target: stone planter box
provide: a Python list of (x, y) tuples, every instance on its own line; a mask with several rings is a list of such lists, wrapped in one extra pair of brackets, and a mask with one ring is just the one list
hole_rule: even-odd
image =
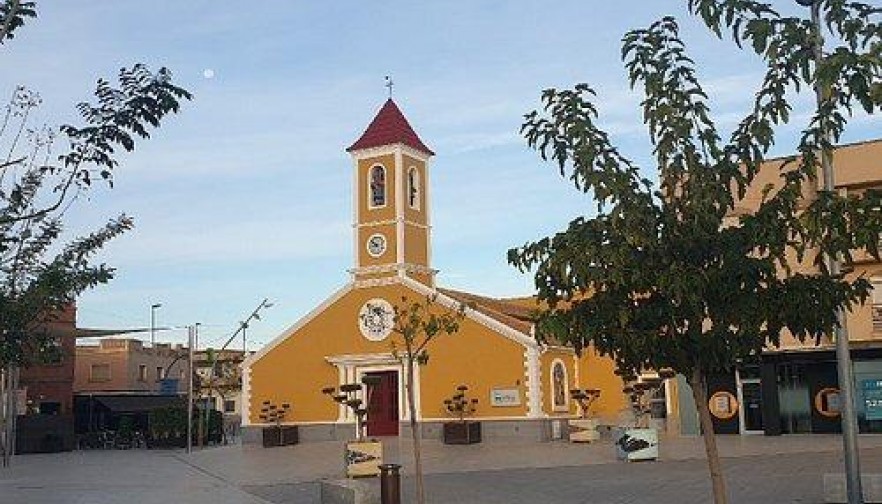
[(474, 421), (467, 421), (463, 422), (447, 422), (443, 424), (443, 442), (446, 444), (471, 444), (480, 443), (482, 439), (481, 423)]
[(597, 421), (594, 419), (586, 419), (581, 418), (577, 419), (570, 419), (568, 422), (569, 440), (574, 443), (586, 443), (598, 440), (600, 436), (597, 430)]
[(656, 429), (650, 428), (623, 428), (618, 430), (614, 436), (617, 456), (621, 460), (632, 461), (655, 460), (658, 458), (658, 434)]
[(351, 478), (360, 477), (371, 477), (379, 475), (379, 467), (383, 462), (383, 450), (382, 443), (378, 441), (352, 441), (345, 444), (344, 462), (345, 466), (346, 476)]
[(279, 427), (267, 427), (262, 430), (262, 443), (264, 448), (272, 447), (285, 446), (297, 444), (299, 440), (298, 426), (283, 426)]

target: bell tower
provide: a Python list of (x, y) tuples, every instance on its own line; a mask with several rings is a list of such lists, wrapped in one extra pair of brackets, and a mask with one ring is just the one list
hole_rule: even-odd
[(354, 252), (354, 268), (350, 271), (356, 281), (380, 280), (398, 276), (406, 276), (434, 288), (435, 270), (431, 269), (429, 201), (429, 160), (434, 154), (420, 139), (393, 100), (389, 98), (360, 137), (347, 150), (353, 158)]

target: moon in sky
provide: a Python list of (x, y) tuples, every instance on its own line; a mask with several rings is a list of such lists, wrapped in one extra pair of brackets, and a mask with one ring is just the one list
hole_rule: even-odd
[(210, 79), (214, 78), (215, 74), (215, 70), (209, 68), (203, 70), (203, 77), (206, 79)]

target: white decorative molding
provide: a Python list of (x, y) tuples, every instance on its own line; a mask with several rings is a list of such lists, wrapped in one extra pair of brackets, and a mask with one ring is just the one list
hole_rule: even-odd
[(402, 143), (391, 144), (352, 151), (350, 152), (351, 156), (357, 160), (362, 160), (377, 157), (384, 155), (392, 154), (396, 149), (400, 149), (403, 154), (426, 163), (431, 156), (428, 154), (417, 150)]
[(388, 337), (391, 333), (393, 328), (395, 315), (393, 306), (386, 300), (382, 298), (374, 298), (365, 302), (360, 309), (358, 313), (358, 326), (362, 336), (370, 341), (377, 342), (382, 341)]
[(378, 365), (399, 364), (399, 361), (390, 353), (374, 353), (372, 354), (344, 354), (325, 357), (326, 361), (331, 364), (336, 365), (350, 366), (371, 364), (372, 365)]
[(359, 289), (377, 287), (391, 285), (400, 283), (397, 277), (384, 277), (382, 278), (376, 278), (372, 279), (360, 280), (354, 282), (354, 287)]
[(400, 263), (404, 263), (405, 259), (404, 232), (404, 203), (404, 179), (403, 157), (400, 144), (395, 150), (395, 176), (396, 206), (395, 210), (396, 220), (396, 262)]
[[(360, 194), (359, 181), (358, 161), (353, 157), (353, 175), (352, 198), (352, 222), (354, 224), (359, 222), (359, 217), (358, 213), (360, 208), (359, 204), (358, 195)], [(354, 226), (353, 229), (352, 239), (353, 255), (353, 263), (356, 268), (360, 267), (360, 261), (358, 228)]]
[(350, 273), (359, 274), (373, 274), (395, 272), (413, 272), (430, 274), (437, 273), (437, 270), (434, 270), (421, 265), (409, 263), (394, 263), (392, 264), (383, 264), (363, 267), (349, 270)]
[[(427, 240), (426, 259), (427, 266), (431, 267), (432, 263), (432, 244), (431, 221), (430, 180), (429, 172), (430, 170), (430, 160), (426, 159), (423, 164), (424, 170), (424, 174), (423, 187), (425, 203), (424, 208), (425, 222), (427, 230), (426, 239)], [(431, 288), (435, 289), (435, 275), (430, 275)]]
[(286, 329), (278, 336), (272, 340), (258, 351), (246, 358), (241, 365), (243, 370), (250, 370), (250, 366), (262, 358), (309, 322), (352, 290), (354, 286), (353, 283), (348, 283), (329, 297), (306, 315), (298, 320), (293, 325)]
[(525, 352), (527, 399), (527, 416), (533, 418), (537, 418), (542, 416), (542, 411), (541, 407), (542, 401), (542, 393), (538, 347), (528, 347)]

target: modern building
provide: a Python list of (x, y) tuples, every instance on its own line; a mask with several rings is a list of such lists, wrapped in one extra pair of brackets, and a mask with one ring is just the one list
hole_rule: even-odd
[(426, 436), (439, 436), (440, 423), (449, 420), (444, 403), (460, 385), (467, 385), (469, 397), (479, 399), (474, 416), (482, 421), (485, 438), (516, 436), (547, 440), (562, 423), (553, 421), (574, 415), (577, 407), (568, 392), (575, 388), (600, 388), (611, 392), (602, 395), (595, 411), (602, 416), (616, 417), (625, 405), (621, 382), (612, 372), (612, 363), (587, 351), (580, 359), (570, 348), (540, 345), (533, 336), (532, 312), (536, 307), (532, 300), (505, 300), (439, 288), (436, 284), (437, 271), (432, 268), (432, 231), (431, 150), (419, 137), (391, 98), (386, 102), (361, 136), (346, 150), (352, 155), (353, 213), (353, 265), (349, 282), (259, 351), (246, 359), (243, 365), (243, 420), (246, 441), (257, 439), (255, 432), (267, 423), (259, 417), (265, 401), (293, 406), (285, 422), (300, 426), (301, 440), (352, 437), (355, 419), (350, 410), (333, 402), (321, 389), (360, 381), (364, 376), (374, 376), (380, 383), (373, 387), (367, 417), (368, 436), (397, 435), (409, 419), (405, 395), (406, 379), (394, 350), (402, 345), (391, 327), (394, 307), (434, 298), (433, 311), (450, 311), (464, 303), (468, 305), (457, 333), (431, 342), (429, 363), (418, 367), (414, 376), (415, 406)]
[[(823, 337), (817, 346), (813, 342), (801, 343), (789, 335), (783, 335), (780, 348), (768, 348), (752, 362), (746, 362), (733, 373), (710, 380), (709, 395), (717, 432), (773, 435), (793, 433), (815, 433), (840, 432), (840, 402), (834, 344), (832, 337)], [(869, 255), (856, 255), (853, 271), (848, 273), (849, 278), (865, 277), (875, 286), (871, 299), (847, 313), (845, 319), (853, 362), (858, 420), (860, 432), (882, 432), (882, 264)], [(834, 153), (835, 188), (843, 195), (858, 194), (869, 189), (882, 189), (882, 139), (840, 146)], [(763, 166), (755, 182), (728, 219), (735, 225), (739, 214), (756, 210), (767, 185), (778, 186), (783, 158), (769, 160)], [(695, 434), (699, 430), (690, 393), (679, 393), (679, 422), (683, 433)], [(800, 263), (794, 260), (792, 264), (796, 272), (815, 273), (820, 270), (810, 260)], [(819, 176), (818, 187), (809, 187), (803, 197), (807, 203), (817, 198), (822, 182)], [(677, 385), (681, 391), (689, 389), (681, 379)], [(806, 257), (814, 257), (813, 250)]]

